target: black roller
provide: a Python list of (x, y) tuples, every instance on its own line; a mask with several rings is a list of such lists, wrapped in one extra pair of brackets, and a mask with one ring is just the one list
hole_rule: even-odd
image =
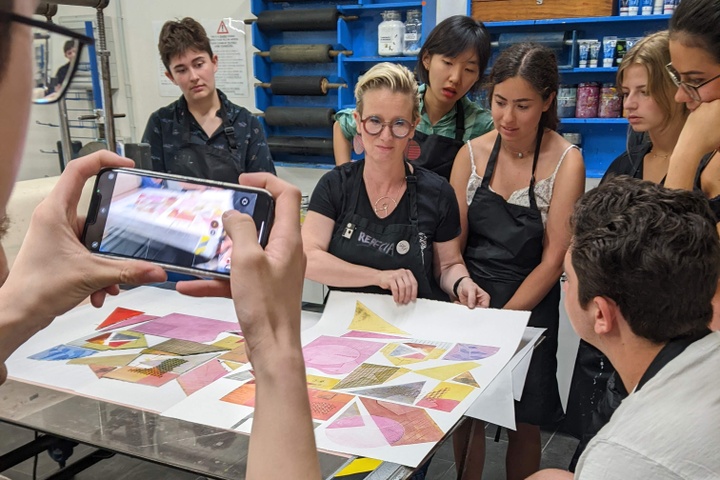
[(328, 127), (333, 125), (334, 120), (335, 110), (331, 108), (291, 107), (279, 107), (275, 106), (266, 108), (264, 116), (265, 120), (269, 125), (274, 126), (305, 127)]
[(311, 9), (269, 10), (264, 11), (259, 14), (256, 22), (260, 30), (265, 31), (313, 31), (332, 30), (336, 29), (339, 13), (335, 7)]
[(271, 46), (270, 51), (258, 52), (258, 55), (270, 58), (272, 62), (281, 63), (329, 63), (337, 56), (342, 53), (347, 55), (351, 55), (353, 51), (341, 51), (333, 50), (331, 45), (327, 44), (297, 44), (295, 45), (275, 45)]
[(267, 138), (268, 145), (272, 154), (279, 153), (284, 153), (304, 155), (333, 156), (333, 151), (332, 138), (300, 137), (272, 136)]
[(325, 77), (319, 76), (276, 76), (272, 78), (270, 83), (259, 83), (255, 85), (270, 89), (274, 95), (293, 95), (322, 96), (327, 95), (328, 89), (348, 86), (344, 83), (330, 83)]

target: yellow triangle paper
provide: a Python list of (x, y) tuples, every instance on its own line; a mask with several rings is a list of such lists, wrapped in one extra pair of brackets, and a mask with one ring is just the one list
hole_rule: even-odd
[(475, 388), (481, 388), (473, 376), (470, 372), (465, 372), (451, 379), (454, 382), (465, 384)]
[(357, 458), (335, 475), (336, 478), (339, 477), (354, 475), (358, 474), (363, 473), (371, 472), (377, 468), (383, 461), (374, 459), (367, 458)]
[(445, 382), (440, 382), (432, 391), (427, 394), (426, 398), (431, 398), (436, 400), (441, 399), (458, 401), (459, 402), (463, 400), (473, 391), (472, 387), (466, 385), (462, 385)]
[(357, 301), (355, 313), (352, 321), (349, 327), (349, 330), (355, 330), (389, 334), (408, 335), (410, 334), (394, 326), (380, 317), (359, 301)]
[(477, 367), (481, 364), (474, 362), (462, 362), (445, 366), (416, 370), (415, 373), (439, 380), (443, 381), (448, 380)]
[(237, 369), (244, 365), (243, 364), (229, 361), (223, 361), (225, 362), (220, 362), (222, 363), (229, 369), (232, 371)]
[(126, 366), (139, 355), (135, 354), (127, 354), (125, 355), (101, 356), (93, 356), (69, 360), (67, 364), (86, 365), (109, 366), (115, 367)]
[(336, 386), (340, 381), (339, 379), (308, 374), (307, 377), (307, 383), (308, 387), (309, 387), (321, 390), (330, 390)]
[(211, 345), (222, 348), (227, 350), (231, 350), (235, 348), (244, 342), (244, 338), (237, 336), (229, 336), (213, 343)]

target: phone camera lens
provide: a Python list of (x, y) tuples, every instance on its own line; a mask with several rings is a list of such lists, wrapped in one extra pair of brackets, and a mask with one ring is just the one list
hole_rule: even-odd
[(113, 180), (115, 178), (115, 174), (113, 173), (109, 173), (108, 175), (108, 179), (111, 180)]
[(99, 243), (96, 241), (95, 241), (91, 243), (91, 248), (93, 249), (97, 249), (99, 247)]

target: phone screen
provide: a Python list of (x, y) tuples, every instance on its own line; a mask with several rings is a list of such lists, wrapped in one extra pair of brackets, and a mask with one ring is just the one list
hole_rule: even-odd
[(260, 239), (264, 238), (264, 229), (269, 228), (266, 211), (260, 221), (256, 217), (259, 204), (267, 201), (265, 192), (236, 186), (221, 187), (208, 185), (194, 179), (173, 180), (161, 174), (154, 176), (141, 171), (136, 172), (116, 169), (101, 172), (96, 183), (96, 194), (88, 218), (95, 218), (86, 225), (84, 239), (86, 246), (92, 251), (108, 255), (147, 260), (184, 271), (189, 270), (225, 275), (229, 274), (232, 244), (223, 227), (222, 216), (225, 211), (234, 209), (255, 217)]

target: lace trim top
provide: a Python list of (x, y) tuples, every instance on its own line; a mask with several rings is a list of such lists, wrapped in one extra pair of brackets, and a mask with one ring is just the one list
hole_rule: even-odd
[[(536, 182), (534, 190), (536, 199), (537, 206), (541, 213), (543, 225), (546, 225), (548, 212), (552, 195), (555, 177), (564, 159), (569, 151), (578, 146), (570, 145), (562, 154), (554, 171), (551, 176)], [(472, 171), (467, 186), (466, 199), (468, 206), (472, 203), (476, 191), (481, 185), (483, 178), (477, 174), (472, 147), (469, 140), (467, 143), (470, 156), (471, 166)], [(528, 207), (530, 206), (529, 193), (529, 186), (517, 190), (512, 193), (507, 201), (512, 204)]]

